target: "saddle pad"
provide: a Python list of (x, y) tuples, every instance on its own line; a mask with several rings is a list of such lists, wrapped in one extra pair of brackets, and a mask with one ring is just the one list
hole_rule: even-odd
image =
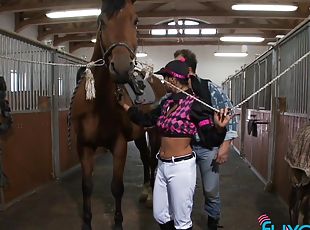
[(147, 79), (142, 79), (142, 78), (138, 80), (144, 81), (143, 82), (145, 86), (143, 94), (139, 96), (135, 94), (133, 90), (129, 84), (125, 84), (125, 87), (130, 97), (134, 104), (139, 104), (141, 105), (150, 104), (154, 103), (156, 98), (154, 93), (153, 89)]

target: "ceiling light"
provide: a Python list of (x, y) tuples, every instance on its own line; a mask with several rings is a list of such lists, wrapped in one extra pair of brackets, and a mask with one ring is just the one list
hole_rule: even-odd
[(49, 18), (57, 19), (55, 18), (64, 18), (79, 17), (92, 16), (96, 16), (100, 15), (101, 11), (100, 9), (84, 9), (82, 10), (76, 10), (64, 11), (60, 11), (50, 12), (45, 15)]
[(91, 42), (96, 43), (96, 38), (92, 39), (91, 38)]
[(151, 32), (152, 35), (166, 35), (166, 30), (164, 29), (152, 29)]
[(286, 36), (284, 35), (277, 35), (276, 38), (282, 39), (282, 38)]
[(289, 5), (283, 5), (259, 4), (236, 4), (232, 6), (233, 11), (234, 10), (245, 11), (286, 11), (284, 12), (296, 11), (298, 7), (299, 6)]
[(242, 53), (228, 53), (216, 52), (215, 51), (214, 56), (219, 57), (247, 57), (248, 55), (248, 53), (240, 52)]
[(233, 36), (223, 36), (225, 37), (221, 37), (220, 40), (226, 42), (253, 42), (253, 43), (257, 42), (261, 42), (265, 40), (264, 38), (260, 37), (249, 37)]
[(137, 52), (136, 55), (136, 57), (140, 58), (147, 57), (147, 53), (143, 52)]
[(217, 33), (217, 30), (215, 29), (201, 29), (201, 34), (204, 35), (213, 35)]

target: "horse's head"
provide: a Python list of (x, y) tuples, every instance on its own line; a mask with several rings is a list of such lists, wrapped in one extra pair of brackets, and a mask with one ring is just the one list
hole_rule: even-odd
[(98, 19), (99, 25), (99, 30), (97, 36), (97, 41), (100, 45), (103, 57), (108, 65), (111, 74), (117, 82), (122, 83), (127, 82), (129, 78), (129, 73), (130, 75), (134, 68), (135, 51), (137, 47), (137, 28), (138, 19), (133, 4), (134, 0), (103, 0), (102, 8), (102, 12)]

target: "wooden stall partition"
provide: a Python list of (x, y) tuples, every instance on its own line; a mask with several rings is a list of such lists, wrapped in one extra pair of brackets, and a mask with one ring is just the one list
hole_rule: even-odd
[[(246, 127), (244, 141), (244, 153), (246, 158), (253, 168), (266, 182), (268, 178), (268, 159), (269, 149), (268, 151), (269, 143), (269, 124), (271, 116), (269, 111), (264, 111), (248, 110), (247, 113)], [(248, 127), (250, 119), (254, 119), (258, 121), (257, 128), (257, 136), (253, 136), (253, 130), (251, 134), (248, 133)], [(268, 124), (261, 124), (266, 122)]]
[(4, 191), (4, 195), (5, 203), (8, 203), (21, 196), (32, 191), (39, 186), (53, 179), (52, 160), (51, 126), (51, 117), (50, 112), (33, 112), (31, 113), (27, 113), (13, 114), (13, 120), (14, 122), (10, 131), (5, 136), (1, 137), (3, 150), (3, 163), (4, 171), (8, 179), (8, 184)]

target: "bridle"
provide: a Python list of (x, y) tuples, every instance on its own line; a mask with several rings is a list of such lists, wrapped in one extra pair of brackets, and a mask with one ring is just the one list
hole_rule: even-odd
[[(105, 49), (103, 46), (102, 41), (102, 34), (105, 24), (103, 19), (104, 15), (104, 13), (101, 13), (99, 16), (97, 21), (99, 30), (99, 42), (102, 55), (103, 60), (106, 61), (109, 56), (113, 50), (115, 48), (119, 46), (125, 47), (133, 57), (133, 61), (136, 57), (136, 55), (133, 49), (131, 48), (130, 48), (128, 44), (124, 42), (118, 42), (114, 43), (107, 48), (109, 49)], [(105, 62), (106, 64), (108, 63), (106, 62)]]

